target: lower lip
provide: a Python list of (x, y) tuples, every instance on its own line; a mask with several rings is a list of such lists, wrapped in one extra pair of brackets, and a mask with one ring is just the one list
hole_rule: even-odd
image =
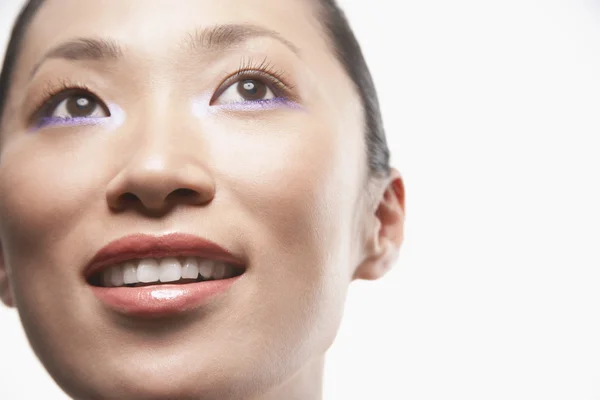
[(110, 309), (119, 313), (132, 316), (149, 317), (157, 317), (186, 312), (206, 305), (217, 295), (227, 292), (240, 276), (234, 278), (185, 284), (158, 284), (153, 286), (137, 287), (123, 287), (113, 288), (92, 286), (92, 291), (97, 298)]

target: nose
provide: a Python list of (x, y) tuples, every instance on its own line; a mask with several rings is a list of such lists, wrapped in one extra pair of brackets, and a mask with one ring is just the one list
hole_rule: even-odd
[(189, 143), (183, 143), (184, 138), (168, 138), (168, 135), (155, 135), (151, 137), (146, 136), (143, 144), (138, 144), (132, 152), (122, 152), (132, 156), (124, 166), (110, 182), (106, 192), (106, 199), (110, 208), (115, 211), (123, 211), (129, 209), (134, 209), (142, 213), (153, 215), (166, 213), (178, 205), (205, 205), (211, 202), (215, 194), (215, 182), (207, 166), (206, 159), (202, 154), (202, 149)]

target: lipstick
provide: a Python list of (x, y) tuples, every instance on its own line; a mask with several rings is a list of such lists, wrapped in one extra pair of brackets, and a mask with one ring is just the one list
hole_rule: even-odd
[[(84, 276), (96, 298), (105, 306), (113, 311), (130, 316), (149, 317), (158, 317), (181, 313), (204, 306), (220, 294), (227, 292), (235, 282), (239, 280), (245, 270), (244, 261), (221, 246), (206, 239), (193, 235), (177, 233), (160, 236), (156, 236), (140, 234), (128, 236), (114, 241), (99, 250), (84, 269)], [(145, 268), (149, 265), (158, 265), (161, 259), (175, 265), (175, 280), (177, 280), (178, 260), (188, 260), (187, 263), (200, 264), (203, 271), (214, 271), (214, 276), (199, 275), (199, 280), (189, 279), (181, 280), (177, 283), (161, 283), (158, 278), (146, 280), (148, 273), (144, 272), (144, 278), (134, 285), (125, 285), (120, 274), (115, 286), (99, 284), (99, 276), (106, 276), (113, 271), (118, 275), (125, 268), (129, 268), (129, 275), (136, 276), (136, 268)], [(143, 275), (138, 271), (138, 277)]]

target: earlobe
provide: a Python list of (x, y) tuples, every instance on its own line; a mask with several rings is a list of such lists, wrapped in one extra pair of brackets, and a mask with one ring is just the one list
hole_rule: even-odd
[(14, 303), (9, 283), (8, 272), (6, 268), (4, 256), (1, 243), (0, 244), (0, 298), (5, 305), (9, 307), (14, 307)]
[(405, 203), (405, 195), (403, 182), (398, 170), (392, 169), (390, 176), (387, 180), (374, 212), (370, 219), (372, 225), (368, 228), (369, 232), (365, 249), (365, 257), (355, 271), (353, 279), (374, 280), (380, 278), (389, 271), (397, 259), (404, 235)]

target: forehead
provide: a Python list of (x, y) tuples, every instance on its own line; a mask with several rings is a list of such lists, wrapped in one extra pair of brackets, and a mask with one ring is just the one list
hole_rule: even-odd
[(201, 27), (226, 24), (250, 24), (264, 27), (277, 32), (300, 48), (305, 49), (319, 47), (326, 48), (324, 36), (317, 20), (315, 2), (306, 0), (145, 0), (96, 0), (92, 1), (70, 0), (46, 0), (30, 24), (27, 36), (28, 52), (37, 53), (73, 37), (90, 37), (107, 36), (132, 47), (140, 49), (146, 48), (150, 51), (166, 47), (180, 41), (186, 34)]

